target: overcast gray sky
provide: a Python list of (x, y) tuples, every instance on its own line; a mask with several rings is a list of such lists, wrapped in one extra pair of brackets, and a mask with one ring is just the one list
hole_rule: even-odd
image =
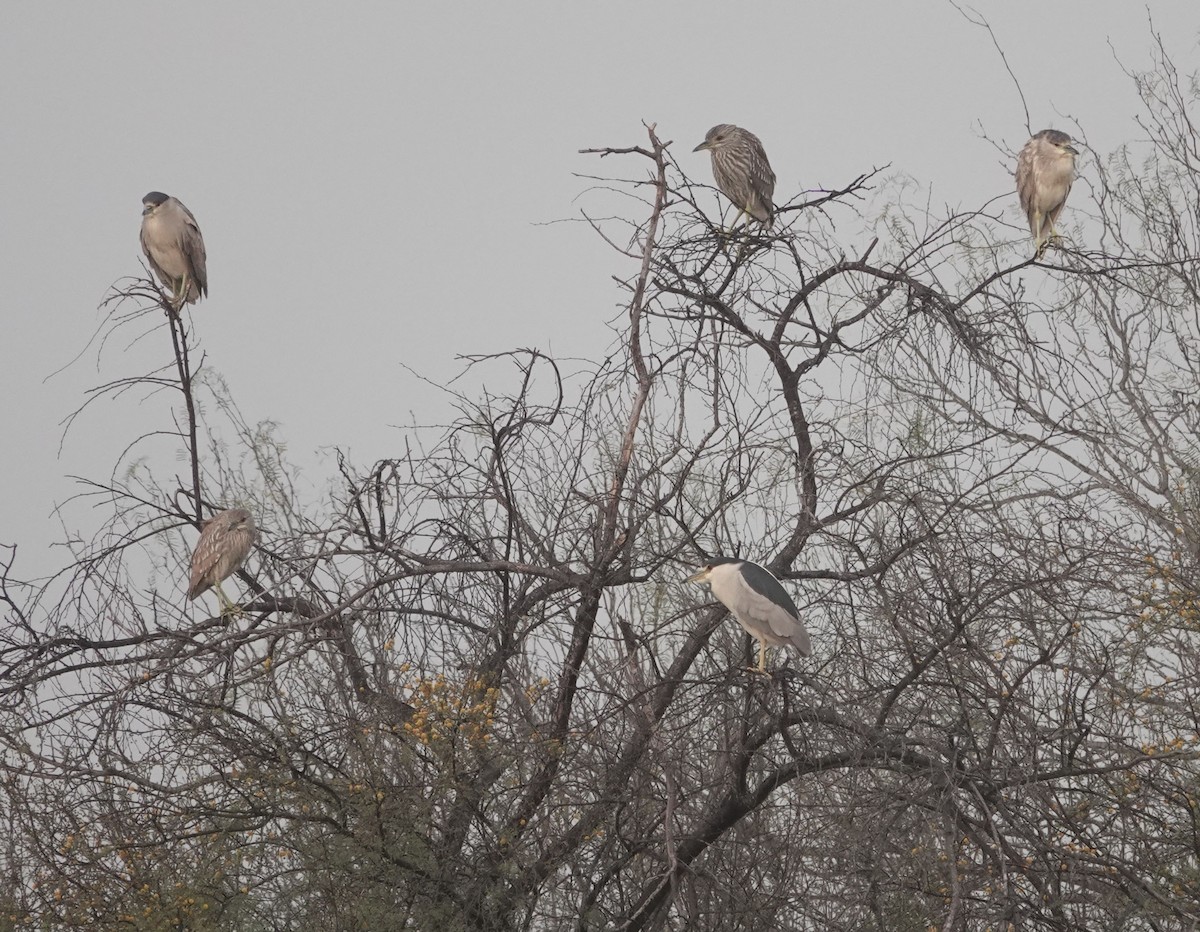
[[(94, 352), (47, 381), (82, 349), (102, 318), (95, 308), (116, 278), (138, 272), (141, 196), (151, 189), (176, 194), (197, 215), (208, 247), (210, 296), (193, 311), (208, 363), (225, 376), (248, 419), (275, 418), (313, 488), (324, 485), (327, 464), (318, 451), (337, 445), (365, 464), (400, 449), (403, 423), (441, 420), (445, 404), (403, 367), (442, 381), (460, 369), (453, 357), (532, 345), (567, 356), (594, 355), (612, 339), (605, 325), (620, 298), (609, 276), (628, 271), (584, 224), (551, 222), (578, 217), (587, 182), (572, 174), (602, 168), (578, 148), (642, 143), (642, 120), (653, 122), (695, 179), (710, 181), (707, 155), (689, 152), (714, 122), (737, 122), (761, 136), (778, 176), (778, 202), (809, 188), (833, 187), (885, 162), (931, 188), (931, 205), (968, 209), (1011, 190), (1011, 178), (978, 127), (1018, 147), (1026, 136), (1021, 102), (988, 36), (941, 0), (816, 3), (221, 3), (8, 3), (0, 30), (0, 304), (6, 317), (0, 345), (3, 438), (0, 541), (22, 544), (17, 576), (45, 572), (66, 559), (45, 552), (60, 535), (51, 510), (76, 490), (67, 474), (107, 477), (119, 452), (141, 429), (164, 421), (165, 400), (98, 405), (58, 451), (62, 422), (92, 384), (139, 371), (138, 361), (169, 360), (169, 344), (109, 349), (98, 372)], [(1151, 66), (1150, 15), (1183, 72), (1197, 68), (1200, 8), (1194, 0), (1080, 2), (981, 1), (974, 7), (989, 19), (1025, 92), (1034, 129), (1079, 122), (1099, 154), (1136, 137), (1137, 96), (1114, 56), (1133, 69)]]

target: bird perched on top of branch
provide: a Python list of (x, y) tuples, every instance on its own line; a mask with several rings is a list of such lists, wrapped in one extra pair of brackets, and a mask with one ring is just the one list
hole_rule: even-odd
[(1059, 239), (1055, 223), (1064, 206), (1076, 174), (1076, 159), (1078, 153), (1070, 136), (1058, 130), (1045, 129), (1032, 136), (1019, 153), (1016, 172), (1016, 184), (1021, 206), (1026, 215), (1035, 244), (1035, 257), (1040, 258), (1049, 242)]
[(713, 558), (703, 569), (687, 578), (687, 582), (707, 584), (716, 598), (726, 607), (743, 628), (759, 642), (759, 663), (756, 672), (765, 673), (766, 645), (791, 645), (803, 656), (812, 655), (811, 642), (794, 602), (777, 578), (768, 570), (756, 563), (736, 558)]
[(140, 239), (143, 250), (153, 270), (163, 284), (171, 290), (176, 311), (185, 303), (194, 304), (201, 295), (207, 296), (206, 252), (203, 238), (194, 215), (177, 198), (153, 190), (144, 196)]
[(773, 193), (776, 179), (760, 139), (749, 131), (730, 124), (719, 124), (709, 129), (704, 141), (692, 151), (708, 150), (711, 157), (713, 172), (718, 188), (732, 201), (739, 211), (731, 229), (735, 228), (743, 215), (754, 218), (769, 228), (774, 216)]
[(191, 572), (187, 597), (192, 602), (210, 588), (215, 587), (223, 615), (237, 613), (238, 607), (226, 597), (220, 583), (240, 568), (258, 539), (258, 533), (252, 517), (248, 511), (239, 508), (222, 511), (205, 522), (191, 560)]

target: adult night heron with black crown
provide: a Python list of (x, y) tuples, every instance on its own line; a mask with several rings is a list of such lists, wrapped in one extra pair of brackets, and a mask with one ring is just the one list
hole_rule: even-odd
[(709, 585), (713, 594), (730, 612), (743, 628), (759, 642), (759, 657), (758, 672), (765, 673), (766, 646), (792, 646), (803, 656), (811, 655), (811, 642), (794, 602), (777, 578), (768, 570), (756, 563), (736, 558), (721, 557), (710, 560), (703, 568), (685, 581)]
[(207, 296), (206, 248), (194, 214), (176, 198), (153, 190), (144, 196), (140, 238), (142, 247), (152, 269), (160, 280), (172, 292), (172, 301), (177, 311), (184, 303), (193, 304), (202, 296)]

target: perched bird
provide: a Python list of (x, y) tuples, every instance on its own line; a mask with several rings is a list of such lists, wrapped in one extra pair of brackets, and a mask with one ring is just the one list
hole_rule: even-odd
[(250, 513), (243, 509), (230, 509), (220, 512), (205, 522), (191, 560), (191, 572), (187, 597), (191, 602), (210, 588), (215, 587), (221, 607), (221, 614), (236, 613), (240, 609), (225, 596), (220, 583), (239, 569), (257, 541), (258, 533)]
[(144, 196), (140, 239), (143, 250), (153, 270), (164, 285), (171, 289), (176, 309), (185, 303), (194, 304), (202, 295), (207, 296), (206, 250), (200, 230), (193, 214), (178, 199), (154, 190)]
[(758, 640), (760, 649), (758, 672), (765, 672), (765, 655), (767, 644), (778, 646), (791, 645), (803, 656), (811, 655), (811, 642), (792, 599), (775, 576), (759, 564), (735, 558), (713, 558), (701, 571), (689, 577), (686, 581), (709, 585), (714, 596), (727, 608), (746, 631)]
[(1061, 131), (1046, 129), (1032, 136), (1019, 153), (1016, 172), (1016, 184), (1021, 206), (1027, 217), (1031, 233), (1035, 241), (1035, 257), (1040, 258), (1050, 240), (1058, 238), (1055, 223), (1064, 206), (1075, 176), (1075, 164), (1078, 151), (1073, 147), (1071, 137)]
[(707, 149), (710, 153), (714, 177), (718, 187), (740, 210), (731, 229), (746, 215), (759, 221), (769, 228), (773, 221), (774, 207), (772, 199), (776, 178), (759, 137), (744, 129), (728, 124), (719, 124), (709, 129), (704, 141), (695, 148), (694, 153)]

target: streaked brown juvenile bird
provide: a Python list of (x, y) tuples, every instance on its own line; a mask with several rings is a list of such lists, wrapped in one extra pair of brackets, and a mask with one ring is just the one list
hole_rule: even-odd
[(191, 562), (191, 572), (187, 597), (191, 602), (210, 588), (216, 588), (222, 615), (236, 613), (240, 609), (227, 598), (221, 587), (221, 582), (239, 569), (249, 554), (258, 538), (258, 533), (250, 513), (243, 509), (231, 509), (220, 512), (204, 523)]
[(714, 177), (719, 189), (732, 201), (739, 211), (731, 229), (735, 228), (745, 214), (769, 227), (773, 221), (774, 207), (772, 199), (776, 178), (767, 158), (763, 145), (757, 136), (749, 131), (730, 124), (719, 124), (709, 129), (704, 141), (695, 148), (694, 153), (707, 149), (710, 153)]
[(1016, 172), (1016, 184), (1021, 206), (1026, 215), (1035, 244), (1035, 257), (1040, 258), (1051, 240), (1058, 239), (1055, 223), (1064, 206), (1076, 174), (1075, 165), (1078, 152), (1073, 146), (1071, 137), (1061, 131), (1045, 129), (1032, 136), (1019, 153)]
[(154, 272), (164, 285), (171, 290), (176, 311), (185, 303), (194, 304), (201, 295), (207, 296), (206, 248), (195, 217), (178, 199), (153, 190), (143, 198), (143, 215), (140, 237), (142, 248)]

